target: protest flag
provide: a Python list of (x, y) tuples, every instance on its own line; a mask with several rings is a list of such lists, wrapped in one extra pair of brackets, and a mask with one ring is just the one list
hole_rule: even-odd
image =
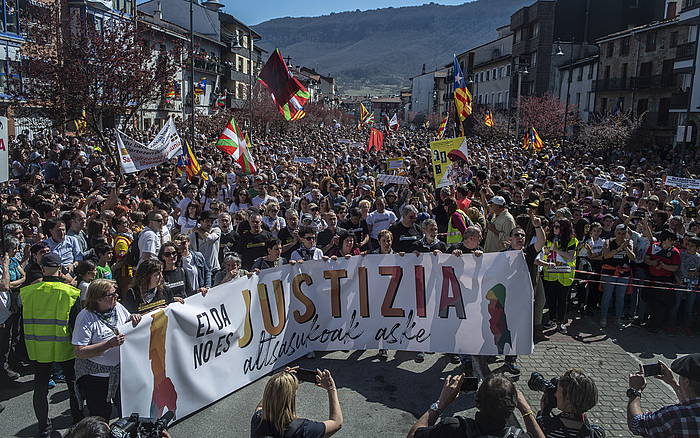
[(178, 158), (178, 162), (177, 166), (179, 171), (186, 174), (188, 180), (191, 180), (195, 176), (200, 175), (204, 180), (208, 180), (208, 175), (202, 171), (201, 167), (198, 162), (192, 150), (187, 141), (185, 141), (185, 147), (182, 152), (182, 155)]
[(542, 141), (534, 127), (531, 127), (529, 132), (530, 138), (529, 142), (533, 145), (532, 146), (535, 151), (541, 151), (543, 148), (543, 141)]
[(394, 132), (397, 132), (400, 126), (397, 115), (395, 112), (388, 124), (388, 129)]
[(459, 121), (462, 122), (472, 113), (472, 96), (467, 87), (465, 79), (460, 66), (457, 60), (456, 56), (454, 56), (454, 99)]
[(360, 104), (360, 121), (359, 126), (360, 128), (365, 125), (370, 125), (374, 123), (374, 114), (368, 111), (366, 107), (361, 103)]
[(437, 131), (437, 138), (439, 139), (443, 139), (446, 129), (448, 121), (449, 116), (450, 115), (446, 116), (445, 117), (440, 124)]
[(277, 48), (270, 56), (260, 73), (258, 79), (270, 92), (274, 101), (280, 112), (287, 121), (294, 121), (305, 117), (304, 106), (310, 97), (310, 93), (289, 71), (283, 59), (280, 51)]
[(494, 127), (494, 122), (492, 114), (490, 111), (487, 111), (485, 116), (484, 123), (486, 126), (490, 127)]
[(383, 139), (384, 135), (381, 131), (374, 128), (372, 128), (370, 134), (367, 151), (371, 151), (373, 147), (378, 153), (380, 151), (383, 145)]
[(249, 141), (247, 137), (237, 125), (233, 116), (224, 129), (216, 143), (216, 147), (226, 153), (232, 156), (235, 161), (242, 167), (244, 173), (249, 174), (256, 173), (256, 167), (249, 149)]
[(527, 150), (530, 148), (530, 137), (529, 132), (526, 132), (523, 137), (521, 144), (522, 149)]

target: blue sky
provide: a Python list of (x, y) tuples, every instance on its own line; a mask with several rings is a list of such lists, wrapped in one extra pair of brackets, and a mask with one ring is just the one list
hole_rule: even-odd
[[(224, 11), (233, 15), (248, 25), (253, 25), (270, 19), (289, 16), (296, 17), (325, 15), (333, 12), (352, 11), (357, 9), (364, 10), (388, 7), (414, 6), (429, 3), (431, 0), (301, 0), (219, 0), (226, 5)], [(439, 0), (434, 2), (439, 4), (452, 5), (462, 4), (471, 0)]]

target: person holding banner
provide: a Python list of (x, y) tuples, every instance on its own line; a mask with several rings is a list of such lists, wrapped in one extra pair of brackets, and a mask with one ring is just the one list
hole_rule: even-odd
[(287, 263), (287, 260), (281, 257), (282, 245), (281, 241), (277, 239), (272, 239), (265, 242), (265, 248), (267, 252), (266, 256), (256, 259), (251, 268), (252, 271), (257, 272), (267, 269), (281, 266)]
[(450, 196), (444, 199), (443, 203), (445, 213), (446, 211), (448, 217), (447, 234), (447, 245), (453, 245), (461, 243), (463, 234), (465, 233), (468, 227), (473, 225), (465, 212), (459, 209), (456, 199)]
[(132, 314), (121, 304), (117, 302), (116, 282), (110, 280), (98, 279), (93, 281), (88, 289), (84, 308), (77, 316), (72, 335), (72, 342), (76, 358), (75, 365), (76, 380), (80, 393), (85, 400), (91, 415), (102, 417), (108, 422), (111, 418), (113, 402), (119, 413), (120, 409), (119, 382), (119, 346), (124, 343), (125, 335), (120, 333), (116, 327), (130, 320), (135, 327), (141, 320), (141, 314)]
[(141, 263), (138, 267), (135, 274), (132, 287), (126, 292), (122, 298), (122, 305), (131, 313), (136, 313), (145, 314), (157, 308), (166, 306), (171, 303), (176, 302), (184, 304), (184, 299), (180, 297), (174, 297), (163, 287), (163, 265), (158, 259), (150, 259)]
[(263, 397), (256, 409), (251, 420), (251, 438), (262, 438), (268, 436), (281, 436), (293, 438), (329, 438), (342, 428), (343, 422), (343, 417), (334, 380), (328, 370), (316, 370), (315, 384), (327, 391), (329, 403), (329, 420), (318, 422), (297, 417), (296, 412), (296, 394), (299, 387), (299, 380), (296, 375), (298, 367), (292, 368), (287, 367), (284, 371), (277, 373), (268, 380), (263, 393)]

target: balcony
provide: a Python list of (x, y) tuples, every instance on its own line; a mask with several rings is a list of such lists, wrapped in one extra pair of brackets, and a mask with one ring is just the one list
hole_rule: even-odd
[(671, 98), (670, 109), (681, 110), (685, 110), (688, 108), (689, 98), (690, 94), (689, 91), (684, 91), (686, 92), (673, 93)]
[(629, 88), (629, 78), (610, 78), (606, 79), (597, 80), (593, 81), (593, 87), (594, 91), (599, 92), (611, 91), (624, 90)]
[[(196, 58), (195, 56), (194, 61), (194, 66), (196, 70), (219, 75), (224, 74), (225, 69), (225, 65), (219, 62)], [(190, 63), (189, 59), (185, 63), (188, 67)]]
[(696, 52), (696, 42), (689, 42), (687, 43), (681, 44), (676, 47), (676, 54), (675, 61), (690, 59), (694, 59)]
[(662, 75), (644, 76), (634, 77), (630, 78), (630, 87), (634, 89), (640, 89), (663, 88), (671, 87), (675, 86), (675, 76), (666, 74), (668, 75)]
[(681, 11), (683, 11), (694, 8), (700, 6), (700, 0), (684, 0), (683, 5)]

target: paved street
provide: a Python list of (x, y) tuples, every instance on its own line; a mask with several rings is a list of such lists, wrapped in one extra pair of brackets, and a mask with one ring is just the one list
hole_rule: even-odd
[[(415, 363), (413, 353), (391, 351), (387, 363), (378, 362), (375, 351), (332, 352), (313, 360), (304, 359), (298, 362), (304, 367), (322, 367), (332, 370), (338, 387), (345, 420), (344, 427), (336, 436), (357, 438), (366, 436), (401, 437), (439, 394), (442, 378), (456, 367), (440, 354), (427, 355), (424, 363)], [(608, 337), (595, 329), (589, 319), (574, 321), (568, 336), (556, 335), (552, 341), (537, 345), (533, 355), (520, 358), (523, 376), (519, 385), (525, 392), (533, 407), (538, 404), (539, 396), (526, 388), (526, 381), (532, 371), (539, 371), (548, 378), (560, 375), (569, 367), (577, 366), (592, 374), (597, 382), (600, 394), (599, 403), (590, 414), (591, 421), (604, 425), (610, 437), (630, 437), (625, 421), (627, 374), (638, 368), (639, 363), (651, 363), (660, 358), (668, 363), (680, 355), (700, 351), (700, 338), (673, 337), (661, 334), (651, 335), (642, 329), (630, 328), (621, 333), (611, 329)], [(262, 393), (265, 383), (262, 379), (176, 424), (170, 431), (175, 438), (224, 436), (231, 437), (249, 437), (249, 418)], [(31, 376), (24, 376), (17, 387), (0, 389), (0, 398), (7, 408), (0, 416), (0, 436), (33, 436), (36, 428), (31, 402)], [(327, 401), (324, 391), (309, 384), (302, 384), (298, 396), (299, 416), (322, 420), (327, 418)], [(655, 409), (675, 401), (673, 390), (652, 378), (643, 398), (644, 408)], [(50, 392), (51, 414), (57, 426), (66, 427), (69, 421), (65, 385), (60, 385)], [(448, 412), (468, 415), (475, 411), (472, 395), (457, 400)], [(498, 361), (490, 367), (495, 370), (501, 365)]]

